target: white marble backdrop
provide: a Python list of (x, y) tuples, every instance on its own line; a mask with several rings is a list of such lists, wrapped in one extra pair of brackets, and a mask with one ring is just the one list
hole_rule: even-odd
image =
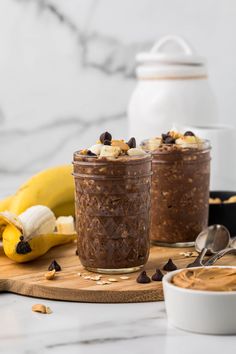
[(14, 189), (27, 176), (45, 167), (71, 161), (73, 151), (81, 147), (91, 144), (102, 130), (109, 130), (118, 137), (127, 136), (126, 109), (129, 98), (135, 84), (134, 69), (134, 56), (139, 51), (150, 47), (154, 41), (164, 34), (173, 33), (183, 35), (193, 44), (200, 54), (208, 57), (210, 78), (218, 99), (222, 123), (234, 123), (236, 110), (234, 94), (236, 83), (235, 59), (236, 55), (236, 42), (233, 37), (236, 29), (236, 4), (234, 0), (164, 0), (1, 0), (0, 5), (0, 166), (1, 185), (0, 190), (4, 195)]

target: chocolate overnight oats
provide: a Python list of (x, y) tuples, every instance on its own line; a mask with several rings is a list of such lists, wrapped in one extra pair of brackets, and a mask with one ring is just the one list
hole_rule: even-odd
[(146, 263), (149, 253), (149, 221), (151, 174), (151, 155), (136, 147), (135, 139), (131, 138), (127, 144), (122, 140), (113, 140), (108, 132), (101, 135), (99, 142), (88, 149), (78, 151), (74, 153), (74, 166), (76, 213), (76, 230), (78, 234), (78, 240), (77, 247), (80, 260), (84, 267), (92, 271), (106, 273), (122, 273), (134, 271), (140, 268)]
[(152, 176), (151, 199), (151, 221), (150, 236), (152, 242), (160, 245), (179, 246), (187, 246), (192, 245), (199, 233), (207, 226), (208, 222), (209, 178), (210, 180), (210, 149), (209, 142), (201, 140), (191, 132), (187, 132), (183, 135), (177, 132), (171, 131), (159, 138), (150, 139), (142, 142), (142, 148), (151, 152), (153, 157), (152, 164), (153, 178)]

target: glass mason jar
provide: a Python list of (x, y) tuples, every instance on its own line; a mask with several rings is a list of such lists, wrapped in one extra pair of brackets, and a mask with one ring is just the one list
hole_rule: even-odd
[[(152, 172), (153, 170), (151, 193), (151, 221), (150, 236), (152, 243), (165, 246), (181, 247), (192, 246), (197, 236), (208, 224), (209, 194), (210, 168), (210, 145), (208, 141), (204, 141), (203, 148), (175, 149), (169, 149), (168, 145), (164, 145), (152, 153), (153, 158), (152, 163)], [(147, 141), (141, 144), (146, 151), (147, 149)]]
[(83, 266), (87, 269), (95, 272), (111, 274), (132, 272), (137, 270), (143, 266), (147, 261), (149, 253), (149, 228), (150, 220), (149, 216), (150, 204), (151, 170), (151, 154), (126, 158), (120, 158), (116, 160), (99, 159), (96, 157), (81, 155), (80, 152), (74, 152), (74, 162), (73, 160), (75, 185), (76, 229), (78, 236), (78, 255)]

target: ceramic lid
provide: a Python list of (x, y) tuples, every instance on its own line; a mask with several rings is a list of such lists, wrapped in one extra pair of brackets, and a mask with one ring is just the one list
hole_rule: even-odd
[(156, 76), (157, 78), (162, 77), (177, 77), (181, 76), (185, 77), (196, 76), (207, 76), (206, 59), (196, 54), (193, 48), (186, 40), (181, 37), (173, 35), (169, 35), (160, 39), (152, 48), (149, 52), (141, 52), (135, 57), (139, 65), (136, 71), (138, 77)]

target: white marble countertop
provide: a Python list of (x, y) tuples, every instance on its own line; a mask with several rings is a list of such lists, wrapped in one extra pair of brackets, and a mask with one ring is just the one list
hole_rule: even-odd
[[(114, 354), (118, 353), (127, 354), (159, 353), (164, 354), (174, 353), (189, 354), (198, 354), (202, 352), (213, 353), (232, 353), (235, 346), (235, 336), (212, 336), (195, 334), (182, 331), (173, 328), (168, 325), (164, 306), (164, 302), (128, 304), (96, 304), (76, 303), (42, 300), (10, 294), (1, 294), (0, 309), (1, 313), (0, 320), (0, 353), (23, 354), (66, 353), (70, 354), (77, 353), (89, 353)], [(54, 311), (50, 316), (31, 312), (31, 306), (36, 303), (42, 303), (49, 306)]]

